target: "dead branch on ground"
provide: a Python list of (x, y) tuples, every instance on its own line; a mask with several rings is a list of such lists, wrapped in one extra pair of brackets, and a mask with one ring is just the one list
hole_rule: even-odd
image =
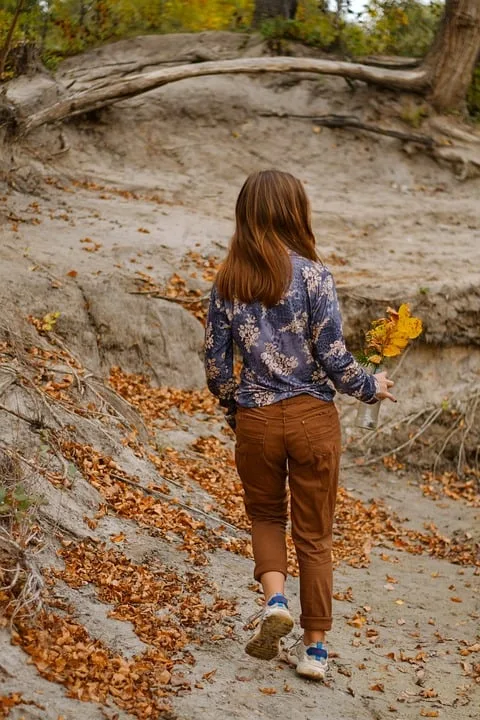
[(360, 121), (356, 116), (329, 114), (319, 116), (317, 115), (306, 115), (290, 113), (279, 113), (261, 112), (260, 115), (266, 117), (286, 117), (298, 119), (306, 119), (310, 120), (317, 125), (332, 128), (340, 128), (357, 129), (369, 132), (399, 139), (405, 142), (410, 142), (429, 147), (435, 147), (438, 143), (433, 137), (416, 133), (410, 133), (378, 126)]

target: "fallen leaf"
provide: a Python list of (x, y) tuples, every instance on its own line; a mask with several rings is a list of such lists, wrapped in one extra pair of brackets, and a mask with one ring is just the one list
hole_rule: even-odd
[(370, 686), (370, 690), (384, 693), (384, 684), (379, 682)]
[(157, 676), (158, 682), (161, 684), (167, 684), (169, 683), (171, 678), (171, 674), (168, 670), (164, 669)]
[(263, 688), (258, 688), (260, 692), (264, 693), (262, 694), (271, 695), (276, 694), (276, 689), (272, 687), (265, 687)]
[(434, 718), (439, 717), (439, 712), (435, 710), (431, 710), (423, 709), (423, 707), (420, 711), (420, 715), (423, 717), (427, 717)]
[(77, 271), (73, 269), (66, 273), (66, 275), (73, 278), (77, 277), (78, 273)]
[(217, 668), (203, 674), (202, 677), (202, 679), (212, 682), (213, 678), (216, 674), (217, 672)]
[(119, 543), (123, 542), (126, 538), (126, 536), (125, 534), (121, 532), (121, 533), (111, 536), (110, 537), (111, 542), (115, 543)]

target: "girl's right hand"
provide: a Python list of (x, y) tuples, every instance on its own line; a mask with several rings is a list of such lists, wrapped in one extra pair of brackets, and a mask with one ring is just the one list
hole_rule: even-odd
[(386, 370), (374, 375), (377, 382), (378, 389), (375, 397), (379, 400), (388, 399), (394, 402), (397, 402), (396, 398), (389, 392), (389, 388), (393, 387), (394, 383), (392, 380), (388, 379)]

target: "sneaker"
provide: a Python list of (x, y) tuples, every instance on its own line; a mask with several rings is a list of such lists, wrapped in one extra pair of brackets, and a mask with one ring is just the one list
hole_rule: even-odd
[(285, 636), (292, 630), (294, 623), (291, 615), (288, 609), (288, 603), (285, 597), (281, 594), (276, 594), (271, 597), (258, 615), (260, 620), (259, 625), (255, 633), (247, 643), (245, 649), (246, 653), (253, 657), (266, 660), (272, 659), (278, 655), (280, 650), (280, 639)]
[(290, 664), (296, 668), (296, 671), (299, 676), (315, 680), (322, 680), (326, 673), (328, 666), (328, 652), (321, 642), (313, 643), (307, 646), (304, 645), (302, 637), (293, 647), (286, 651), (286, 659)]

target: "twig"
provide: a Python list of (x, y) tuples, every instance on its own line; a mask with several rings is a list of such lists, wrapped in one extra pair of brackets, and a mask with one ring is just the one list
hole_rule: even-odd
[(415, 133), (409, 133), (401, 131), (384, 128), (374, 125), (361, 122), (357, 117), (331, 114), (320, 116), (286, 113), (259, 112), (259, 115), (266, 117), (289, 117), (299, 119), (307, 119), (312, 121), (319, 125), (332, 128), (349, 128), (358, 129), (373, 133), (396, 138), (406, 142), (412, 142), (432, 148), (436, 147), (438, 143), (433, 137)]
[[(88, 374), (84, 379), (86, 386), (95, 394), (112, 410), (114, 414), (124, 426), (131, 430), (133, 424), (134, 429), (138, 429), (138, 425), (141, 426), (139, 431), (140, 437), (143, 433), (143, 442), (148, 441), (149, 431), (143, 419), (137, 409), (113, 388), (106, 385), (92, 374)], [(110, 394), (133, 415), (135, 422), (130, 422), (125, 414), (119, 410), (97, 390), (93, 387), (91, 383), (87, 382), (91, 378), (93, 382), (99, 382), (101, 390)]]
[(7, 375), (4, 379), (0, 381), (0, 396), (4, 394), (8, 389), (11, 385), (15, 384), (17, 376), (17, 369), (13, 366), (7, 363), (2, 363), (0, 370), (1, 374)]
[(209, 520), (221, 525), (228, 527), (236, 533), (240, 532), (238, 528), (224, 520), (211, 515), (197, 507), (189, 505), (171, 497), (167, 494), (159, 491), (152, 490), (136, 482), (122, 476), (111, 473), (110, 476), (115, 479), (140, 490), (146, 494), (156, 497), (169, 500), (173, 504), (177, 505), (190, 512), (190, 511), (206, 518)]
[(461, 477), (463, 474), (463, 470), (462, 466), (465, 460), (465, 443), (466, 439), (472, 428), (475, 419), (478, 402), (480, 397), (480, 393), (477, 393), (474, 399), (470, 413), (470, 417), (466, 425), (465, 430), (463, 434), (458, 453), (457, 468), (457, 474)]
[(393, 370), (390, 376), (390, 378), (394, 378), (400, 369), (406, 358), (411, 350), (412, 346), (413, 345), (409, 345), (404, 352), (400, 358), (400, 359)]
[(443, 411), (441, 407), (432, 413), (417, 432), (413, 436), (403, 443), (392, 449), (389, 449), (379, 455), (364, 462), (360, 466), (355, 463), (350, 463), (342, 467), (343, 470), (354, 468), (364, 467), (375, 463), (381, 460), (388, 455), (397, 453), (398, 452), (406, 447), (410, 446), (425, 432), (427, 428), (431, 426), (436, 419)]
[(365, 445), (369, 446), (375, 439), (377, 437), (392, 427), (395, 427), (404, 424), (408, 426), (427, 412), (432, 412), (436, 407), (430, 405), (416, 412), (409, 413), (399, 419), (393, 418), (389, 421), (384, 423), (375, 429), (368, 432), (361, 438), (352, 445), (355, 447), (361, 447)]
[(38, 419), (38, 420), (28, 417), (17, 411), (11, 409), (0, 403), (0, 410), (8, 413), (29, 424), (33, 427), (37, 428), (42, 427), (53, 430), (50, 426), (46, 425), (43, 420)]
[(158, 293), (157, 291), (130, 291), (129, 294), (139, 295), (143, 295), (176, 303), (181, 304), (192, 304), (200, 302), (204, 302), (208, 300), (210, 296), (210, 294), (205, 295), (193, 298), (185, 297), (172, 297)]

